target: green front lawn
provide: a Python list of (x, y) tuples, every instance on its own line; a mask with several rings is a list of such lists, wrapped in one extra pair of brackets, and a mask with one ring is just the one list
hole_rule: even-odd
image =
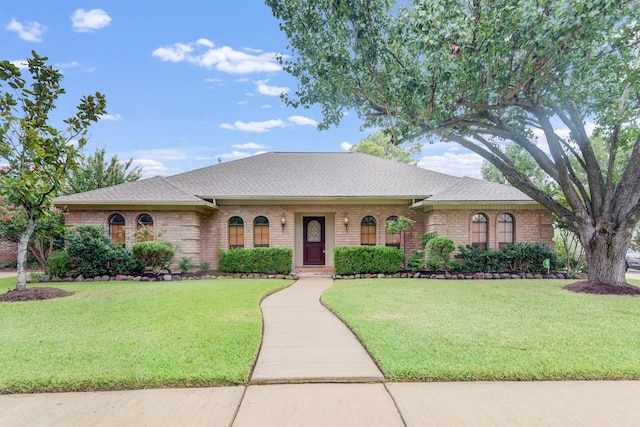
[[(291, 283), (283, 280), (264, 280), (218, 279), (213, 280), (170, 282), (126, 282), (56, 283), (52, 286), (75, 292), (74, 296), (37, 302), (0, 303), (0, 393), (14, 392), (55, 391), (183, 386), (207, 386), (245, 383), (258, 351), (261, 340), (262, 322), (259, 303), (264, 296)], [(15, 278), (0, 279), (0, 291), (15, 287)]]
[(640, 378), (640, 297), (604, 296), (571, 293), (560, 288), (571, 281), (547, 280), (487, 280), (481, 281), (388, 279), (339, 280), (323, 294), (323, 301), (347, 323), (363, 342), (388, 379), (402, 381), (475, 380), (607, 379)]

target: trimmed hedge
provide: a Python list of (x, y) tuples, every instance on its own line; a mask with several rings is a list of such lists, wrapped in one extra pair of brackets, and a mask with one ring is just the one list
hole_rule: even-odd
[(547, 272), (547, 268), (543, 267), (543, 261), (548, 258), (550, 262), (550, 271), (556, 271), (561, 265), (560, 261), (555, 251), (542, 242), (532, 243), (527, 243), (519, 242), (506, 245), (501, 250), (487, 249), (482, 249), (477, 247), (465, 246), (466, 247), (459, 246), (456, 258), (461, 261), (460, 269), (464, 271), (477, 272), (508, 272), (517, 271), (527, 273), (538, 273), (543, 274)]
[(334, 248), (334, 259), (335, 273), (338, 275), (363, 274), (391, 274), (396, 273), (400, 270), (405, 259), (405, 254), (400, 250), (394, 247), (376, 246), (339, 246)]
[(251, 273), (274, 274), (289, 274), (292, 268), (293, 252), (291, 248), (237, 248), (239, 249), (221, 250), (219, 253), (218, 271), (226, 273)]

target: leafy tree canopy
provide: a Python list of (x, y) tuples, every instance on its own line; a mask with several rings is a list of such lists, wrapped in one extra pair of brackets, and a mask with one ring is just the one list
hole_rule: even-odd
[(142, 168), (138, 166), (132, 167), (133, 158), (123, 162), (119, 159), (117, 155), (113, 155), (108, 162), (105, 158), (107, 150), (103, 149), (98, 149), (92, 154), (86, 157), (81, 160), (77, 169), (71, 169), (65, 189), (66, 194), (78, 193), (111, 186), (128, 182), (136, 181), (142, 177)]
[(414, 143), (408, 148), (392, 143), (389, 137), (382, 132), (378, 132), (366, 136), (358, 143), (351, 146), (349, 151), (363, 153), (407, 164), (416, 165), (418, 161), (411, 157), (421, 153), (421, 144), (417, 142)]
[[(419, 0), (400, 1), (378, 0), (359, 2), (328, 0), (266, 0), (289, 40), (291, 56), (280, 56), (285, 70), (298, 79), (298, 89), (283, 96), (290, 106), (321, 105), (324, 117), (320, 129), (338, 124), (346, 108), (356, 110), (366, 126), (386, 129), (395, 143), (433, 136), (457, 143), (478, 154), (498, 168), (508, 182), (556, 214), (579, 235), (587, 254), (591, 283), (624, 284), (624, 256), (633, 228), (640, 217), (640, 136), (636, 130), (629, 139), (620, 138), (625, 128), (640, 119), (640, 61), (637, 53), (640, 43), (640, 2), (593, 0), (562, 1), (460, 0), (447, 1)], [(516, 144), (524, 149), (563, 192), (564, 202), (547, 194), (509, 158), (503, 146)], [(606, 141), (607, 160), (599, 160), (584, 123), (592, 121)], [(532, 143), (533, 132), (544, 136), (545, 145)], [(618, 177), (613, 165), (626, 165)], [(629, 140), (626, 158), (620, 149)]]

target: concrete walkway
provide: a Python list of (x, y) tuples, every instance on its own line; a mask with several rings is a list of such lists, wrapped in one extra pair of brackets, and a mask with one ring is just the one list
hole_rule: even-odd
[(22, 395), (0, 395), (0, 426), (231, 426), (235, 427), (256, 426), (598, 426), (640, 426), (640, 381), (496, 382), (430, 383), (385, 383), (378, 369), (349, 330), (319, 303), (319, 296), (333, 281), (323, 278), (302, 278), (294, 285), (265, 299), (262, 304), (264, 319), (264, 339), (249, 386), (191, 389), (174, 389)]
[(332, 279), (324, 277), (303, 277), (294, 285), (268, 297), (261, 304), (264, 326), (263, 341), (250, 384), (365, 382), (384, 382), (383, 375), (351, 331), (326, 308), (320, 302), (320, 295), (334, 283)]

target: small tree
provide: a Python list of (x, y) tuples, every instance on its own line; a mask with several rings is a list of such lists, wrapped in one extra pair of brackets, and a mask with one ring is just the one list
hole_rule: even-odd
[(0, 61), (0, 160), (8, 162), (8, 170), (0, 175), (0, 184), (5, 202), (21, 208), (25, 219), (25, 228), (18, 242), (16, 290), (26, 288), (27, 253), (28, 244), (34, 231), (36, 220), (46, 217), (51, 211), (52, 199), (61, 192), (69, 172), (77, 167), (80, 150), (86, 143), (86, 134), (91, 123), (99, 120), (100, 116), (106, 113), (106, 102), (103, 95), (99, 93), (82, 98), (75, 115), (64, 120), (66, 127), (64, 133), (49, 124), (49, 116), (59, 96), (66, 92), (60, 86), (62, 74), (46, 64), (48, 58), (40, 56), (32, 50), (32, 57), (26, 60), (31, 79), (30, 87), (18, 68), (8, 61)]

